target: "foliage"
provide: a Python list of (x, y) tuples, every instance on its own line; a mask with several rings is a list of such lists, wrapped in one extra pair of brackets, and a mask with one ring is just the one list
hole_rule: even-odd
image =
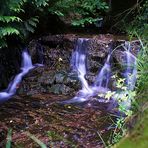
[(116, 75), (113, 75), (112, 78), (114, 78), (116, 81), (116, 86), (117, 90), (115, 91), (108, 91), (104, 94), (100, 94), (97, 96), (102, 97), (109, 100), (109, 99), (113, 98), (117, 100), (119, 105), (119, 112), (121, 112), (121, 114), (126, 114), (124, 115), (129, 116), (133, 113), (132, 112), (130, 109), (132, 100), (134, 103), (134, 98), (136, 94), (136, 92), (134, 91), (128, 90), (127, 86), (125, 84), (125, 78), (120, 78)]
[[(146, 27), (148, 28), (147, 24), (148, 12), (148, 0), (144, 1), (146, 0), (137, 0), (133, 6), (126, 10), (118, 14), (113, 18), (115, 23), (112, 27), (116, 27), (117, 29), (121, 31), (129, 33), (128, 34), (128, 35), (132, 34), (134, 30), (138, 31), (139, 33), (140, 31), (143, 32), (145, 35), (144, 28)], [(128, 32), (131, 31), (130, 33)]]
[(121, 138), (127, 134), (126, 122), (127, 118), (128, 118), (132, 115), (131, 104), (132, 103), (134, 102), (135, 94), (136, 96), (136, 91), (134, 91), (128, 90), (128, 88), (125, 84), (125, 78), (121, 78), (116, 75), (118, 74), (116, 74), (111, 77), (115, 80), (116, 84), (117, 91), (107, 91), (106, 94), (99, 94), (99, 96), (106, 98), (104, 99), (109, 99), (113, 98), (117, 100), (118, 104), (117, 118), (116, 121), (114, 121), (112, 126), (115, 127), (112, 133), (111, 134), (109, 139), (110, 139), (106, 145), (109, 147), (118, 142), (122, 139)]
[(148, 13), (148, 1), (144, 1), (146, 2), (141, 6), (139, 3), (138, 8), (138, 13), (133, 21), (132, 21), (130, 25), (128, 25), (127, 29), (129, 34), (133, 35), (133, 31), (134, 33), (135, 31), (139, 33), (137, 34), (139, 34), (146, 37), (147, 38), (146, 36), (148, 35), (148, 30), (147, 32), (148, 28), (148, 22), (147, 24)]
[[(143, 34), (144, 35), (140, 36), (137, 34), (138, 37), (141, 43), (142, 47), (140, 52), (139, 53), (138, 58), (138, 62), (137, 66), (138, 70), (138, 85), (137, 89), (138, 88), (137, 90), (139, 93), (144, 92), (146, 93), (147, 92), (148, 84), (148, 45), (147, 40), (146, 38), (148, 37)], [(146, 29), (145, 32), (147, 31)]]
[(111, 145), (112, 145), (119, 142), (124, 135), (126, 134), (127, 130), (125, 128), (125, 124), (126, 118), (120, 117), (118, 118), (117, 119), (115, 123), (114, 121), (115, 126), (115, 130), (114, 128), (112, 135), (111, 133), (111, 139), (110, 137), (111, 141), (108, 143)]
[(141, 100), (142, 103), (144, 99), (145, 101), (147, 100), (143, 98), (147, 98), (147, 94), (148, 94), (147, 90), (148, 86), (148, 52), (148, 41), (147, 43), (148, 35), (148, 26), (147, 22), (148, 14), (148, 1), (144, 1), (146, 2), (141, 6), (138, 14), (129, 26), (127, 27), (127, 31), (131, 38), (134, 36), (140, 41), (141, 47), (141, 48), (138, 55), (137, 64), (138, 73), (137, 88), (137, 95), (138, 93), (137, 99), (138, 97), (142, 99), (139, 99), (136, 101)]
[(12, 137), (12, 129), (9, 129), (7, 136), (7, 139), (6, 148), (11, 148), (11, 143), (12, 139), (11, 135)]
[(42, 148), (47, 148), (47, 146), (37, 138), (33, 135), (28, 132), (26, 133), (28, 137), (29, 137), (35, 142)]
[(33, 1), (27, 0), (3, 0), (1, 1), (0, 12), (0, 48), (8, 46), (7, 45), (7, 39), (12, 36), (18, 37), (24, 40), (29, 34), (34, 32), (38, 22), (39, 22), (39, 15), (41, 18), (41, 12), (44, 12), (43, 15), (54, 14), (60, 17), (67, 19), (68, 15), (69, 16), (73, 25), (78, 26), (80, 25), (83, 26), (86, 24), (90, 24), (99, 21), (101, 12), (107, 11), (108, 7), (104, 1), (100, 0), (53, 0), (55, 1), (47, 0), (31, 0)]
[(71, 20), (72, 25), (77, 26), (83, 26), (87, 24), (91, 24), (96, 22), (100, 20), (101, 17), (102, 19), (101, 12), (106, 12), (108, 9), (108, 7), (106, 3), (101, 0), (59, 0), (52, 6), (54, 7), (49, 7), (49, 12), (50, 12), (57, 15), (61, 17), (67, 17), (69, 16)]
[[(126, 137), (122, 138), (120, 142), (115, 145), (114, 148), (126, 148), (124, 147), (129, 148), (133, 147), (136, 148), (147, 148), (148, 144), (148, 140), (147, 142), (148, 136), (148, 119), (147, 121), (148, 115), (148, 106), (146, 105), (142, 110), (142, 115), (140, 112), (139, 117), (139, 118), (135, 126), (134, 125), (134, 129), (130, 132), (129, 133)], [(135, 120), (134, 118), (133, 120)]]
[[(145, 2), (140, 8), (138, 12), (138, 14), (132, 22), (126, 28), (128, 33), (131, 37), (132, 38), (133, 36), (137, 38), (140, 42), (142, 47), (139, 52), (137, 60), (138, 79), (137, 81), (136, 94), (137, 94), (135, 98), (138, 105), (139, 113), (135, 113), (138, 118), (137, 122), (133, 130), (129, 133), (128, 133), (126, 137), (122, 138), (122, 139), (115, 147), (119, 148), (126, 147), (139, 147), (143, 148), (147, 147), (148, 143), (147, 141), (148, 135), (147, 121), (148, 113), (148, 105), (147, 107), (148, 100), (147, 102), (148, 96), (148, 89), (147, 91), (148, 85), (148, 45), (147, 41), (148, 33), (148, 26), (147, 22), (148, 14), (148, 1), (145, 1)], [(134, 120), (136, 119), (131, 119)], [(141, 127), (142, 124), (142, 129)], [(139, 135), (140, 132), (140, 137)], [(136, 143), (135, 141), (136, 138)]]
[(0, 48), (8, 46), (7, 45), (7, 38), (16, 35), (14, 36), (19, 37), (23, 39), (26, 37), (27, 37), (28, 33), (31, 32), (33, 33), (36, 26), (39, 21), (37, 16), (33, 15), (36, 13), (34, 13), (30, 16), (25, 16), (28, 10), (25, 9), (26, 4), (27, 6), (31, 5), (30, 7), (36, 6), (37, 8), (33, 10), (35, 11), (39, 10), (40, 7), (48, 5), (47, 4), (47, 0), (35, 0), (31, 1), (27, 0), (3, 0), (1, 1), (0, 12)]

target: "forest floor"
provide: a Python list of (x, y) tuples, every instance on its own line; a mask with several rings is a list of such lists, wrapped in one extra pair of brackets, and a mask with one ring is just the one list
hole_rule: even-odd
[[(39, 94), (32, 96), (16, 96), (7, 102), (1, 105), (0, 110), (0, 147), (5, 147), (7, 136), (8, 130), (12, 128), (12, 147), (19, 148), (38, 148), (39, 146), (27, 135), (27, 131), (43, 142), (49, 147), (58, 148), (58, 147), (62, 148), (71, 147), (94, 148), (98, 148), (105, 147), (105, 145), (110, 139), (115, 127), (114, 121), (116, 120), (116, 116), (108, 112), (95, 109), (89, 106), (81, 107), (69, 105), (61, 105), (56, 102), (60, 100), (70, 99), (66, 96), (60, 96), (49, 94)], [(104, 110), (106, 108), (104, 105)], [(103, 106), (101, 103), (100, 106)]]

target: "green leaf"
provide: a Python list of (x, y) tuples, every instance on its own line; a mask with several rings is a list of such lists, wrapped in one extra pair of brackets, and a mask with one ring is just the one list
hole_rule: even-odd
[(7, 139), (6, 148), (11, 148), (11, 143), (12, 139), (11, 135), (12, 137), (12, 129), (10, 129), (8, 130)]
[(10, 22), (21, 22), (22, 21), (19, 17), (13, 16), (0, 16), (0, 21), (3, 22), (9, 23)]
[(106, 95), (105, 96), (106, 99), (110, 99), (115, 93), (116, 92), (107, 91)]
[(19, 35), (20, 33), (16, 28), (10, 27), (0, 27), (0, 36), (2, 37), (7, 35), (11, 35), (14, 34)]
[(42, 148), (47, 148), (47, 146), (33, 135), (28, 132), (26, 133), (27, 135), (28, 136), (35, 142)]

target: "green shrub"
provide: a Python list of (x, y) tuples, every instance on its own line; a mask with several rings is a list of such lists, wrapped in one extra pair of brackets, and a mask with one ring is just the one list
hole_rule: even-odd
[(29, 34), (34, 32), (38, 22), (39, 22), (39, 16), (42, 17), (44, 15), (48, 16), (50, 14), (54, 14), (65, 19), (67, 19), (67, 17), (70, 17), (71, 23), (71, 24), (75, 26), (79, 26), (79, 25), (83, 26), (87, 24), (91, 24), (96, 22), (100, 20), (101, 16), (101, 12), (103, 12), (107, 11), (108, 7), (106, 3), (101, 0), (31, 0), (33, 1), (27, 0), (3, 0), (1, 1), (0, 10), (0, 48), (8, 46), (7, 45), (7, 39), (11, 36), (19, 37), (23, 40), (27, 38)]
[(108, 9), (109, 8), (107, 4), (101, 0), (59, 0), (54, 3), (55, 4), (51, 6), (53, 7), (49, 7), (48, 11), (53, 14), (55, 14), (59, 16), (60, 17), (70, 18), (71, 24), (75, 26), (83, 26), (87, 24), (91, 24), (96, 22), (100, 20), (102, 17), (102, 12), (106, 12)]
[[(3, 0), (1, 1), (0, 10), (0, 48), (8, 46), (7, 45), (7, 40), (11, 35), (24, 39), (27, 37), (29, 32), (33, 33), (36, 26), (39, 21), (37, 16), (32, 13), (32, 16), (28, 16), (27, 13), (28, 10), (24, 8), (27, 5), (31, 12), (36, 11), (41, 11), (41, 9), (39, 8), (46, 6), (48, 0), (32, 0), (34, 1), (26, 0)], [(35, 8), (35, 7), (37, 8), (32, 10), (31, 8)]]

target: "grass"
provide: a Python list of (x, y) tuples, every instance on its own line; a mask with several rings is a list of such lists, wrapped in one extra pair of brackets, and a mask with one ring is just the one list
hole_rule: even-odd
[(37, 138), (33, 135), (28, 132), (26, 132), (27, 136), (29, 137), (35, 142), (42, 148), (47, 148), (47, 146)]
[[(132, 130), (128, 132), (124, 138), (117, 144), (113, 147), (116, 148), (147, 148), (148, 146), (148, 106), (148, 43), (146, 39), (148, 37), (140, 33), (142, 35), (140, 35), (136, 32), (134, 32), (134, 34), (139, 40), (141, 44), (141, 48), (142, 47), (139, 54), (137, 62), (138, 75), (137, 86), (136, 90), (137, 96), (135, 97), (136, 105), (137, 103), (136, 108), (135, 110), (139, 112), (134, 114), (137, 114), (138, 118), (136, 122), (136, 124)], [(144, 31), (147, 32), (147, 30)], [(131, 122), (132, 124), (132, 121)]]
[(12, 136), (12, 129), (10, 129), (8, 130), (7, 139), (6, 148), (11, 148)]
[(148, 146), (148, 125), (147, 127), (148, 123), (148, 106), (144, 109), (145, 110), (141, 112), (143, 113), (138, 116), (140, 116), (138, 120), (136, 125), (132, 131), (132, 132), (127, 134), (126, 137), (123, 138), (118, 144), (113, 147), (116, 148), (147, 148)]

